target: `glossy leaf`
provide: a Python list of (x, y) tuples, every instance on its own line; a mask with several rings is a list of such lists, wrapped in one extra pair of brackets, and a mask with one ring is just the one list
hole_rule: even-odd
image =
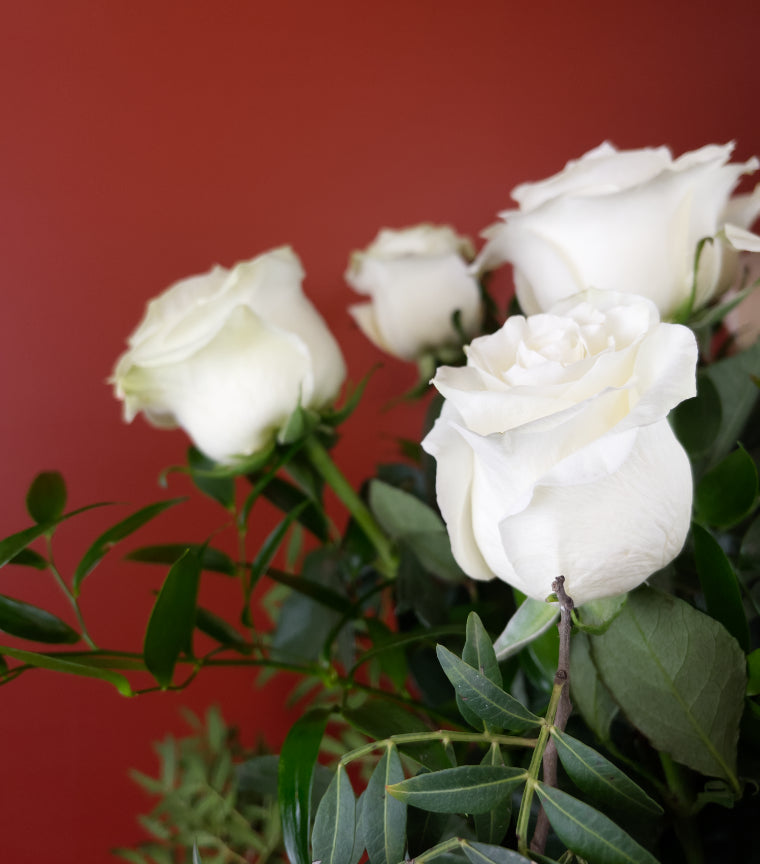
[(220, 550), (202, 544), (192, 543), (173, 543), (142, 547), (131, 551), (125, 556), (126, 559), (144, 563), (170, 565), (174, 563), (189, 549), (199, 555), (201, 570), (232, 576), (236, 574), (235, 562), (225, 553)]
[(400, 759), (394, 744), (389, 744), (373, 772), (361, 799), (362, 807), (360, 826), (366, 850), (372, 864), (397, 864), (403, 860), (406, 841), (407, 806), (401, 801), (387, 793), (389, 787), (402, 781), (404, 776)]
[(608, 864), (658, 864), (657, 860), (611, 820), (595, 809), (560, 790), (538, 782), (536, 790), (550, 824), (561, 841), (576, 854), (590, 861)]
[(532, 713), (519, 702), (443, 646), (437, 645), (437, 655), (444, 672), (454, 687), (456, 692), (479, 718), (497, 728), (504, 728), (517, 732), (541, 725), (542, 720)]
[(144, 642), (144, 655), (146, 666), (164, 689), (171, 684), (174, 668), (181, 651), (189, 651), (196, 619), (196, 603), (201, 570), (197, 555), (188, 549), (185, 554), (171, 567), (155, 602), (148, 624)]
[(551, 733), (559, 758), (569, 777), (578, 788), (601, 804), (607, 803), (610, 807), (626, 812), (636, 809), (650, 815), (659, 816), (662, 812), (662, 808), (616, 766), (592, 748), (553, 727)]
[(312, 834), (312, 858), (326, 864), (353, 864), (353, 852), (355, 843), (356, 821), (356, 802), (349, 778), (344, 766), (340, 763), (333, 780), (322, 798), (317, 811)]
[(396, 798), (410, 805), (433, 812), (483, 814), (500, 804), (517, 787), (526, 780), (526, 769), (495, 765), (465, 765), (436, 772), (421, 774), (388, 787), (388, 792)]
[(498, 659), (503, 660), (519, 652), (524, 647), (538, 637), (552, 626), (559, 616), (559, 609), (557, 605), (526, 598), (511, 617), (506, 628), (494, 643), (494, 649)]
[(749, 649), (749, 628), (744, 610), (740, 587), (731, 563), (718, 542), (708, 530), (694, 523), (692, 530), (696, 567), (705, 600), (706, 609), (709, 615), (721, 623), (736, 640), (745, 652)]
[(736, 752), (739, 722), (742, 713), (745, 684), (745, 658), (737, 643), (719, 623), (677, 598), (646, 588), (641, 588), (631, 594), (622, 612), (606, 633), (591, 640), (594, 661), (609, 691), (633, 724), (649, 738), (654, 747), (669, 754), (677, 761), (710, 776), (724, 777), (736, 787)]
[[(512, 797), (508, 795), (498, 802), (486, 813), (474, 815), (474, 823), (477, 839), (483, 843), (498, 844), (502, 841), (509, 827), (512, 811)], [(492, 743), (481, 762), (482, 765), (503, 766), (504, 762), (499, 744)]]
[(100, 535), (87, 551), (74, 572), (72, 588), (74, 595), (78, 596), (82, 581), (96, 566), (113, 545), (129, 536), (164, 511), (187, 499), (178, 498), (159, 502), (149, 505), (136, 511), (110, 528)]
[(132, 690), (128, 680), (121, 674), (110, 670), (51, 655), (40, 654), (10, 647), (0, 646), (0, 654), (17, 660), (28, 665), (53, 671), (101, 680), (111, 684), (124, 696), (132, 696)]
[(62, 475), (56, 471), (39, 473), (33, 480), (26, 497), (27, 510), (34, 521), (39, 524), (46, 524), (58, 520), (64, 511), (66, 500), (66, 487)]
[[(462, 655), (462, 660), (482, 674), (497, 687), (502, 688), (503, 681), (492, 643), (477, 613), (470, 611), (466, 626), (466, 639)], [(484, 728), (484, 721), (471, 711), (461, 695), (457, 692), (456, 697), (459, 710), (466, 721), (474, 728), (480, 730)]]
[(620, 709), (605, 686), (591, 657), (590, 642), (592, 638), (580, 632), (573, 635), (571, 642), (570, 667), (572, 671), (570, 678), (571, 697), (574, 709), (578, 711), (598, 739), (605, 742), (610, 740), (610, 730), (612, 722)]
[(463, 841), (460, 845), (470, 864), (532, 864), (531, 859), (526, 858), (517, 852), (498, 845), (472, 841)]
[(697, 520), (705, 524), (723, 528), (728, 528), (742, 521), (752, 510), (757, 503), (758, 489), (758, 475), (753, 459), (742, 446), (727, 456), (717, 465), (705, 474), (697, 486), (695, 493), (695, 512)]
[(8, 634), (33, 641), (51, 644), (69, 644), (76, 643), (80, 638), (79, 633), (59, 618), (51, 613), (25, 602), (0, 594), (0, 629)]
[(312, 709), (302, 716), (292, 725), (283, 744), (278, 764), (278, 797), (285, 849), (292, 864), (311, 864), (312, 860), (309, 851), (309, 824), (313, 777), (320, 746), (330, 712), (325, 709)]

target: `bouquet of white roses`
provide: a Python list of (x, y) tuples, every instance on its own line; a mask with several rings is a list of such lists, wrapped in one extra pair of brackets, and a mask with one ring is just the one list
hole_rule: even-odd
[[(164, 797), (151, 822), (157, 841), (119, 853), (129, 861), (259, 861), (284, 855), (294, 864), (396, 864), (406, 859), (481, 864), (745, 861), (753, 856), (753, 788), (760, 780), (760, 539), (756, 426), (760, 346), (739, 351), (724, 319), (754, 288), (745, 275), (760, 242), (750, 229), (760, 211), (760, 194), (733, 195), (736, 184), (758, 163), (732, 164), (730, 147), (706, 147), (673, 160), (665, 148), (624, 152), (604, 144), (545, 181), (522, 185), (480, 252), (448, 226), (382, 231), (366, 250), (352, 254), (346, 280), (368, 299), (350, 310), (360, 328), (381, 350), (420, 365), (420, 383), (409, 399), (434, 391), (422, 444), (404, 442), (403, 458), (355, 490), (329, 453), (366, 382), (339, 398), (346, 370), (339, 346), (302, 290), (302, 265), (289, 247), (176, 283), (152, 302), (112, 375), (128, 421), (141, 412), (157, 427), (183, 427), (193, 441), (186, 464), (166, 471), (187, 473), (198, 492), (217, 501), (241, 551), (230, 556), (212, 531), (190, 543), (135, 547), (128, 557), (168, 568), (138, 651), (127, 653), (94, 643), (78, 603), (85, 580), (111, 548), (182, 499), (162, 500), (133, 512), (95, 539), (70, 575), (57, 571), (51, 551), (56, 526), (84, 511), (65, 512), (66, 484), (56, 471), (40, 474), (26, 499), (34, 524), (0, 541), (0, 564), (48, 569), (72, 603), (73, 621), (0, 594), (0, 629), (11, 637), (0, 648), (0, 684), (38, 667), (101, 679), (124, 694), (186, 687), (200, 672), (230, 664), (302, 675), (309, 701), (277, 754), (236, 752), (218, 716), (209, 717), (209, 749), (182, 749), (183, 772), (152, 788)], [(242, 601), (233, 621), (198, 603), (201, 579), (237, 578)], [(488, 292), (488, 274), (505, 264), (513, 265), (516, 296), (509, 314)], [(245, 554), (252, 513), (266, 501), (282, 513), (276, 528)], [(253, 625), (252, 605), (263, 582), (274, 625), (266, 632)], [(344, 505), (346, 518), (324, 505), (326, 488)]]

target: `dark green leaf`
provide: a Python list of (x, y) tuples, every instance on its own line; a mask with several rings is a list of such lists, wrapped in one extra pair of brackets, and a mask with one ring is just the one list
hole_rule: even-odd
[(54, 655), (46, 655), (8, 647), (0, 646), (0, 654), (13, 658), (31, 666), (74, 675), (102, 680), (112, 684), (123, 696), (132, 696), (132, 691), (129, 683), (123, 675), (110, 670), (80, 663), (67, 659), (62, 659)]
[(387, 793), (388, 787), (402, 780), (404, 775), (398, 752), (393, 744), (389, 744), (371, 776), (366, 789), (362, 796), (362, 808), (360, 828), (371, 864), (398, 864), (403, 860), (406, 840), (406, 828), (407, 810), (406, 805)]
[(743, 447), (739, 447), (703, 476), (695, 491), (695, 511), (697, 520), (709, 525), (726, 528), (737, 524), (749, 514), (757, 502), (758, 488), (758, 476), (754, 461)]
[(465, 575), (455, 560), (451, 551), (450, 540), (448, 534), (444, 529), (434, 531), (410, 531), (398, 539), (400, 543), (408, 547), (417, 558), (426, 571), (447, 582), (460, 583), (465, 580)]
[(47, 569), (48, 563), (46, 558), (34, 550), (26, 548), (16, 554), (8, 563), (13, 564), (32, 567), (39, 570)]
[(252, 647), (247, 644), (241, 635), (223, 618), (202, 607), (196, 607), (196, 627), (204, 633), (223, 645), (228, 646), (243, 653), (250, 653)]
[(708, 775), (724, 777), (737, 788), (735, 773), (739, 721), (742, 714), (745, 684), (745, 658), (737, 643), (719, 623), (677, 598), (642, 587), (631, 594), (623, 610), (606, 633), (591, 640), (594, 662), (611, 694), (635, 726), (650, 739), (653, 746), (670, 754), (674, 759)]
[(215, 462), (207, 457), (194, 447), (189, 447), (187, 455), (189, 473), (194, 484), (201, 492), (215, 500), (228, 510), (232, 510), (234, 506), (235, 494), (235, 481), (233, 476), (215, 476), (212, 471), (219, 466)]
[(526, 858), (515, 851), (496, 845), (471, 841), (463, 841), (461, 847), (471, 864), (531, 864), (530, 859)]
[(487, 813), (510, 795), (514, 789), (525, 781), (527, 773), (524, 769), (505, 766), (483, 765), (465, 765), (430, 773), (425, 773), (389, 786), (388, 790), (393, 796), (406, 803), (422, 809), (437, 812), (479, 814)]
[(62, 475), (56, 471), (39, 473), (34, 479), (27, 493), (26, 502), (27, 509), (33, 520), (39, 524), (46, 524), (58, 520), (62, 514), (66, 503), (66, 487)]
[(754, 696), (760, 693), (760, 648), (756, 649), (747, 656), (748, 676), (748, 681), (746, 689), (747, 696)]
[(675, 432), (680, 442), (691, 456), (699, 456), (707, 452), (715, 440), (720, 428), (722, 411), (720, 398), (714, 383), (703, 370), (697, 375), (697, 395), (679, 404), (669, 416)]
[(494, 650), (499, 660), (503, 660), (517, 653), (549, 629), (559, 616), (559, 609), (557, 605), (526, 598), (511, 617), (506, 628), (494, 643)]
[(289, 513), (286, 517), (267, 537), (261, 546), (251, 565), (251, 586), (255, 585), (269, 566), (285, 536), (292, 523), (297, 520), (302, 510), (306, 507), (308, 502), (304, 502), (298, 507)]
[(561, 841), (576, 854), (593, 862), (603, 862), (607, 864), (658, 864), (655, 858), (608, 818), (588, 805), (557, 789), (538, 782), (536, 790), (549, 822)]
[(285, 849), (292, 864), (311, 864), (312, 859), (309, 853), (309, 819), (313, 777), (321, 742), (330, 712), (325, 709), (312, 709), (297, 720), (291, 727), (283, 744), (278, 765), (278, 797)]
[(728, 558), (718, 542), (708, 530), (695, 523), (692, 527), (696, 567), (703, 593), (708, 614), (721, 623), (738, 642), (745, 652), (749, 649), (749, 628), (744, 610), (740, 588), (736, 575)]
[(125, 556), (126, 559), (144, 563), (170, 565), (174, 563), (189, 549), (199, 556), (201, 570), (219, 573), (233, 577), (236, 573), (235, 562), (225, 553), (220, 550), (202, 544), (192, 543), (173, 543), (142, 547), (131, 551)]
[[(468, 617), (466, 627), (466, 639), (461, 659), (498, 687), (502, 687), (503, 681), (492, 643), (477, 613), (471, 612)], [(480, 730), (484, 729), (484, 722), (471, 710), (458, 691), (456, 697), (459, 710), (465, 720), (474, 728)]]
[(328, 527), (326, 515), (319, 507), (313, 498), (282, 478), (278, 477), (272, 477), (262, 490), (264, 497), (281, 510), (288, 513), (300, 507), (298, 521), (305, 528), (321, 541), (326, 542), (328, 538)]
[(590, 641), (592, 637), (580, 632), (573, 635), (571, 642), (571, 654), (570, 667), (572, 671), (570, 678), (571, 693), (573, 706), (581, 715), (586, 723), (599, 740), (609, 742), (611, 724), (619, 709), (600, 677), (591, 656)]
[[(391, 680), (397, 692), (403, 692), (409, 673), (405, 653), (403, 649), (397, 646), (389, 649), (379, 651), (376, 655), (376, 662), (380, 669)], [(389, 643), (394, 637), (394, 632), (378, 618), (368, 617), (363, 620), (374, 648), (381, 648)]]
[(454, 687), (456, 692), (479, 718), (498, 728), (504, 728), (517, 732), (541, 725), (542, 719), (533, 714), (519, 702), (490, 681), (443, 646), (437, 645), (437, 655), (444, 672)]
[(658, 816), (662, 813), (662, 808), (611, 762), (593, 749), (553, 727), (551, 732), (560, 760), (568, 775), (578, 788), (602, 805), (607, 804), (611, 807), (626, 812), (637, 809), (647, 814)]
[(136, 511), (107, 530), (97, 538), (87, 551), (75, 570), (72, 587), (74, 595), (78, 596), (81, 584), (84, 579), (95, 567), (113, 545), (136, 531), (164, 511), (187, 499), (181, 498), (158, 502), (150, 505)]
[(312, 835), (312, 858), (326, 864), (353, 864), (353, 855), (356, 827), (356, 805), (354, 795), (348, 775), (344, 766), (340, 763), (333, 779), (318, 807)]
[[(474, 823), (477, 839), (484, 843), (500, 844), (509, 828), (512, 810), (512, 799), (510, 795), (506, 796), (486, 813), (474, 815)], [(481, 762), (482, 765), (503, 766), (504, 762), (499, 744), (492, 743)]]
[(79, 633), (55, 615), (24, 602), (5, 596), (0, 594), (0, 630), (15, 636), (39, 642), (54, 644), (71, 644), (79, 641), (80, 637)]
[(154, 605), (148, 624), (144, 642), (144, 655), (146, 666), (163, 688), (168, 687), (171, 683), (175, 665), (181, 651), (189, 651), (196, 618), (196, 602), (201, 571), (200, 563), (196, 554), (189, 550), (172, 566), (168, 573)]
[(276, 568), (269, 568), (266, 572), (268, 577), (274, 581), (286, 586), (294, 591), (307, 597), (319, 604), (342, 614), (350, 614), (354, 606), (341, 594), (313, 580), (304, 577), (286, 573)]

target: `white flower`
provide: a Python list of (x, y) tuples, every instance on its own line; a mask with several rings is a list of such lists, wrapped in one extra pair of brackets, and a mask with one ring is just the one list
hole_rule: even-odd
[(117, 397), (124, 400), (124, 419), (129, 422), (141, 411), (156, 426), (167, 428), (182, 426), (202, 452), (220, 463), (229, 463), (266, 447), (298, 405), (318, 409), (336, 397), (346, 373), (341, 351), (320, 315), (300, 290), (304, 274), (299, 260), (292, 250), (285, 246), (228, 269), (217, 266), (208, 273), (179, 281), (148, 304), (146, 315), (128, 341), (129, 349), (119, 358), (112, 379)]
[(384, 228), (366, 250), (352, 253), (346, 279), (355, 290), (370, 297), (370, 302), (355, 305), (348, 309), (364, 333), (380, 349), (405, 360), (415, 360), (425, 352), (449, 345), (458, 345), (461, 340), (452, 323), (452, 314), (459, 309), (462, 330), (470, 337), (478, 332), (482, 319), (482, 306), (477, 281), (469, 272), (468, 263), (472, 256), (471, 243), (446, 226), (422, 225), (398, 231)]
[(644, 298), (610, 292), (587, 292), (560, 303), (548, 314), (510, 317), (499, 332), (472, 341), (466, 368), (440, 367), (433, 382), (445, 399), (442, 414), (422, 445), (437, 461), (437, 499), (450, 535), (454, 557), (467, 574), (476, 579), (500, 578), (534, 599), (543, 600), (551, 593), (553, 580), (564, 574), (566, 591), (577, 604), (629, 591), (678, 555), (689, 529), (692, 497), (691, 464), (665, 418), (672, 407), (695, 394), (696, 343), (692, 332), (684, 326), (660, 323), (655, 305)]
[(489, 239), (476, 264), (480, 271), (490, 270), (507, 261), (513, 264), (518, 299), (525, 314), (546, 311), (559, 300), (589, 288), (640, 294), (652, 299), (666, 318), (687, 305), (692, 291), (695, 253), (701, 238), (715, 238), (714, 242), (705, 244), (700, 259), (694, 309), (733, 285), (737, 270), (737, 250), (751, 248), (756, 239), (747, 230), (760, 213), (760, 186), (753, 195), (729, 197), (742, 175), (756, 170), (759, 160), (729, 164), (733, 145), (703, 147), (673, 160), (667, 148), (618, 151), (607, 142), (567, 165), (561, 173), (540, 182), (519, 185), (512, 193), (520, 208), (499, 214), (505, 222), (492, 226), (483, 234)]

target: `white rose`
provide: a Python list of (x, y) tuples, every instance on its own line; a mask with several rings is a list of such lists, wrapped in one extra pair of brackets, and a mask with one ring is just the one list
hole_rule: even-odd
[(607, 142), (567, 165), (562, 172), (541, 182), (522, 184), (511, 192), (520, 209), (499, 214), (504, 221), (486, 230), (488, 241), (475, 265), (482, 271), (490, 270), (507, 261), (513, 264), (518, 301), (526, 315), (547, 310), (559, 300), (589, 288), (641, 294), (653, 300), (666, 318), (687, 305), (692, 290), (696, 249), (701, 238), (715, 238), (713, 243), (705, 243), (700, 259), (694, 308), (700, 307), (733, 284), (737, 271), (737, 250), (752, 248), (753, 236), (746, 231), (760, 214), (760, 186), (753, 195), (730, 197), (741, 175), (757, 169), (757, 158), (744, 163), (728, 164), (734, 145), (707, 146), (673, 160), (667, 148), (618, 151)]
[(335, 398), (345, 377), (345, 365), (338, 346), (318, 312), (300, 290), (304, 272), (293, 250), (285, 246), (228, 269), (217, 266), (208, 273), (179, 281), (148, 304), (146, 315), (128, 341), (129, 349), (119, 358), (112, 379), (117, 397), (124, 400), (124, 417), (129, 423), (141, 410), (152, 424), (163, 428), (183, 427), (200, 450), (217, 462), (228, 463), (264, 448), (298, 405), (318, 409)]
[(459, 309), (461, 326), (468, 337), (477, 333), (482, 321), (482, 305), (477, 280), (469, 273), (468, 262), (472, 257), (471, 243), (446, 226), (422, 225), (398, 231), (384, 228), (366, 250), (352, 254), (345, 280), (358, 292), (368, 295), (372, 301), (351, 306), (349, 311), (366, 336), (381, 349), (404, 360), (415, 360), (425, 352), (449, 345), (458, 345), (461, 339), (452, 323), (452, 314)]
[(433, 382), (445, 399), (441, 415), (422, 445), (437, 461), (437, 499), (450, 535), (454, 556), (465, 572), (474, 579), (500, 578), (536, 600), (546, 599), (554, 579), (564, 574), (566, 591), (577, 604), (629, 591), (678, 555), (689, 529), (692, 495), (690, 463), (665, 416), (677, 403), (694, 395), (697, 350), (693, 333), (684, 326), (660, 323), (655, 305), (644, 298), (610, 292), (587, 292), (558, 304), (549, 314), (510, 317), (500, 331), (474, 340), (467, 350), (467, 367), (440, 367)]

